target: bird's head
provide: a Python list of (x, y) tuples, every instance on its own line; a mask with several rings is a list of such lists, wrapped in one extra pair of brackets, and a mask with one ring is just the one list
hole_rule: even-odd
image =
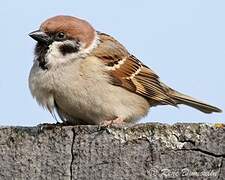
[(50, 67), (73, 60), (78, 58), (85, 57), (89, 53), (97, 46), (98, 40), (96, 32), (92, 26), (86, 21), (75, 17), (69, 16), (57, 16), (50, 18), (43, 22), (38, 30), (34, 31), (28, 35), (38, 42), (35, 49), (35, 53), (36, 59), (39, 63), (40, 67), (43, 69), (47, 69)]

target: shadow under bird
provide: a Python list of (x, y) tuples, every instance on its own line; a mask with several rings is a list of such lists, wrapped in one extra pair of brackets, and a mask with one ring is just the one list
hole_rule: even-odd
[(96, 31), (87, 21), (71, 16), (56, 16), (46, 20), (41, 24), (40, 29), (29, 34), (37, 43), (35, 49), (35, 54), (34, 63), (30, 72), (29, 81), (29, 87), (32, 94), (40, 105), (47, 108), (52, 114), (56, 111), (63, 122), (71, 124), (101, 124), (106, 125), (110, 124), (133, 123), (147, 114), (150, 107), (161, 105), (169, 105), (176, 106), (180, 104), (184, 104), (197, 109), (205, 113), (220, 112), (222, 111), (218, 108), (176, 91), (161, 82), (156, 74), (133, 55), (128, 52), (126, 48), (110, 35)]

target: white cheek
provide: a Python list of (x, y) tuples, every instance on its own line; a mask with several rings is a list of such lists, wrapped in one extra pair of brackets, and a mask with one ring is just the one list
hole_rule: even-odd
[(64, 56), (60, 50), (60, 46), (62, 46), (64, 44), (68, 44), (74, 46), (74, 44), (70, 41), (65, 41), (63, 42), (54, 42), (49, 46), (49, 50), (47, 52), (45, 57), (46, 65), (49, 69), (50, 68), (59, 64), (65, 63), (75, 59), (81, 58), (86, 56), (87, 54), (88, 53), (83, 53), (84, 49), (83, 51), (84, 44), (82, 44), (79, 51), (74, 53), (69, 53), (65, 55)]
[(63, 56), (63, 55), (60, 51), (59, 47), (64, 43), (61, 42), (53, 42), (49, 47), (49, 49), (46, 54), (45, 59), (47, 64), (45, 64), (49, 67), (51, 67), (57, 64), (64, 63), (66, 60), (65, 56)]
[(81, 45), (78, 52), (73, 53), (69, 53), (65, 55), (62, 54), (60, 50), (60, 46), (64, 44), (69, 44), (73, 46), (74, 46), (73, 42), (69, 41), (69, 40), (62, 42), (58, 42), (56, 41), (52, 43), (49, 47), (49, 49), (46, 54), (45, 59), (47, 67), (51, 67), (60, 64), (65, 63), (72, 60), (77, 59), (84, 58), (95, 48), (96, 48), (99, 43), (99, 39), (97, 35), (96, 36), (95, 38), (89, 47), (85, 48), (84, 49), (85, 45), (83, 42)]

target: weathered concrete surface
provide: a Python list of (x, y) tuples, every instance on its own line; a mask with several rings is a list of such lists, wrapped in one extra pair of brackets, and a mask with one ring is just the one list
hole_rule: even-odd
[(221, 180), (225, 179), (225, 128), (222, 126), (217, 126), (202, 124), (178, 124), (174, 125), (156, 124), (142, 124), (129, 127), (118, 127), (104, 128), (96, 126), (41, 126), (28, 128), (24, 127), (4, 127), (0, 128), (0, 180), (9, 180), (14, 179), (18, 180), (47, 179), (45, 180), (58, 179), (84, 179), (93, 180), (104, 179), (121, 180), (125, 179), (130, 180), (136, 179), (153, 180), (170, 179), (195, 180)]

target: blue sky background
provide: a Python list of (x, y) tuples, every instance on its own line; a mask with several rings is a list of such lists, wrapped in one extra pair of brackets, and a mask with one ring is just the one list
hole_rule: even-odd
[[(107, 1), (99, 0), (89, 1), (85, 0), (67, 1), (42, 0), (36, 1), (23, 0), (19, 1), (8, 0), (1, 2), (0, 11), (0, 30), (1, 40), (0, 47), (1, 51), (0, 90), (0, 125), (17, 125), (30, 126), (45, 122), (56, 122), (48, 112), (39, 107), (30, 94), (27, 81), (30, 69), (32, 65), (34, 41), (28, 37), (28, 33), (37, 29), (42, 21), (51, 16), (62, 14), (77, 16), (88, 20), (97, 30), (111, 34), (127, 47), (127, 49), (155, 71), (160, 76), (162, 81), (174, 88), (180, 91), (206, 101), (225, 110), (225, 29), (225, 1), (221, 0), (214, 1), (204, 0), (191, 0), (187, 1), (175, 0), (161, 0), (157, 1), (149, 0), (134, 1), (126, 0), (119, 0)], [(152, 108), (148, 116), (140, 122), (158, 121), (167, 123), (186, 122), (206, 122), (210, 123), (219, 122), (225, 122), (225, 113), (207, 115), (191, 108), (182, 106), (178, 109), (167, 106), (162, 107)]]

